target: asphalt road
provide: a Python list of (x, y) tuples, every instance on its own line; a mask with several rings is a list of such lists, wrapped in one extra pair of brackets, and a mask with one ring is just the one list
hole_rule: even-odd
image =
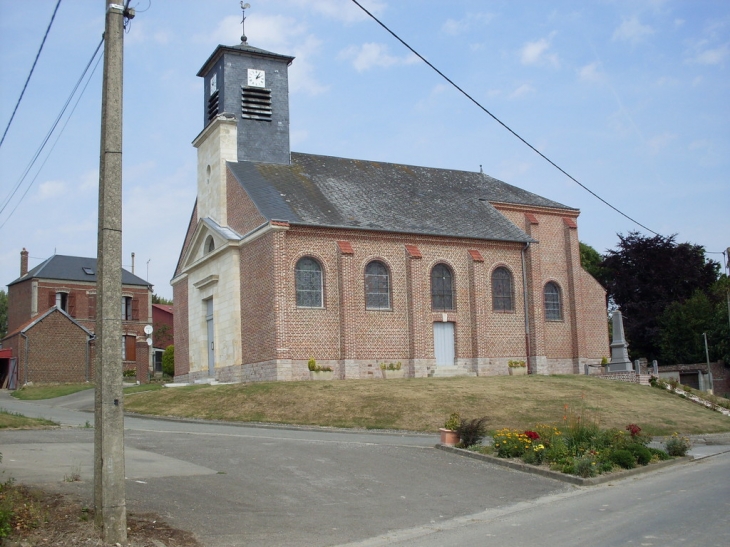
[[(314, 429), (263, 428), (215, 423), (125, 418), (125, 444), (127, 504), (129, 511), (156, 511), (174, 527), (193, 531), (207, 547), (259, 546), (382, 545), (468, 545), (507, 546), (559, 542), (565, 545), (730, 545), (727, 517), (730, 506), (730, 454), (726, 453), (692, 463), (597, 487), (579, 488), (561, 482), (499, 467), (433, 449), (436, 435), (388, 435)], [(3, 473), (25, 483), (31, 483), (91, 499), (93, 472), (93, 430), (85, 426), (94, 416), (82, 410), (94, 404), (91, 392), (40, 403), (28, 403), (12, 399), (0, 392), (0, 407), (30, 416), (48, 417), (72, 426), (57, 430), (0, 432)], [(705, 454), (716, 454), (730, 447), (702, 447)], [(63, 480), (79, 474), (81, 482)]]

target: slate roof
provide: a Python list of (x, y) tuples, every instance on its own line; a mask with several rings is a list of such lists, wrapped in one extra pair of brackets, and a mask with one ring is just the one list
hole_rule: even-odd
[[(40, 278), (64, 281), (96, 282), (97, 258), (78, 257), (61, 255), (54, 255), (29, 271), (26, 275), (22, 276), (8, 284), (8, 286), (33, 278)], [(122, 268), (122, 285), (129, 285), (146, 286), (151, 287), (150, 283)], [(91, 272), (87, 274), (84, 268)]]
[(210, 65), (220, 55), (227, 51), (233, 53), (241, 53), (239, 52), (249, 53), (264, 57), (269, 57), (274, 59), (283, 60), (290, 64), (295, 59), (293, 57), (272, 52), (251, 46), (246, 43), (242, 43), (234, 46), (219, 45), (209, 57), (203, 65), (197, 74), (197, 76), (201, 77), (205, 75)]
[(291, 165), (246, 162), (228, 162), (228, 167), (266, 219), (287, 221), (291, 224), (385, 231), (401, 233), (462, 237), (490, 240), (525, 242), (532, 239), (499, 212), (490, 202), (508, 203), (573, 211), (577, 210), (539, 196), (480, 173), (394, 164), (298, 153), (291, 153)]

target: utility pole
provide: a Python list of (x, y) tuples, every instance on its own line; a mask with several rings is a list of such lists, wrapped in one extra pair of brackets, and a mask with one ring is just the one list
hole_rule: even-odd
[(124, 17), (132, 18), (135, 14), (112, 0), (105, 0), (106, 16), (102, 101), (97, 264), (97, 291), (95, 395), (94, 490), (95, 522), (102, 530), (104, 543), (127, 545), (127, 525), (125, 492), (124, 429), (122, 378), (121, 285), (122, 253), (122, 113), (123, 51)]

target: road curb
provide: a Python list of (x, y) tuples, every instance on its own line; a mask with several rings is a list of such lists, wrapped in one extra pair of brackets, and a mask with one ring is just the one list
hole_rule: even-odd
[(645, 466), (590, 478), (583, 478), (554, 471), (516, 461), (478, 453), (463, 449), (437, 444), (435, 448), (458, 455), (471, 458), (520, 471), (553, 479), (579, 486), (592, 486), (614, 481), (637, 475), (643, 474), (675, 465), (687, 464), (695, 460), (692, 456), (688, 456), (659, 462)]

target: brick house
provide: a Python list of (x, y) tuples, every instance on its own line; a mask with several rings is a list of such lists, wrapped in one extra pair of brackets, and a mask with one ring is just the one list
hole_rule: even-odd
[(162, 375), (162, 355), (167, 347), (174, 344), (174, 309), (172, 305), (158, 304), (152, 303), (152, 325), (154, 330), (152, 334), (153, 346), (153, 370), (156, 375)]
[[(2, 342), (2, 347), (11, 349), (15, 364), (18, 387), (27, 383), (92, 381), (94, 376), (94, 334), (96, 318), (96, 258), (55, 255), (28, 271), (28, 253), (24, 248), (21, 253), (20, 277), (8, 285), (8, 333)], [(150, 366), (150, 351), (145, 341), (144, 326), (151, 323), (151, 304), (152, 286), (144, 280), (123, 269), (122, 274), (122, 301), (119, 306), (122, 317), (122, 352), (124, 369), (135, 369), (138, 380), (147, 382)]]
[(294, 380), (310, 378), (306, 362), (313, 357), (341, 379), (382, 377), (378, 363), (400, 361), (408, 377), (507, 374), (509, 360), (526, 360), (531, 373), (578, 373), (584, 364), (596, 364), (609, 354), (605, 290), (580, 266), (577, 210), (479, 173), (294, 153), (289, 150), (288, 67), (294, 58), (243, 45), (218, 47), (197, 75), (204, 78), (203, 129), (193, 143), (198, 151), (197, 196), (173, 280), (176, 343), (175, 376), (182, 382), (210, 377), (227, 381)]

